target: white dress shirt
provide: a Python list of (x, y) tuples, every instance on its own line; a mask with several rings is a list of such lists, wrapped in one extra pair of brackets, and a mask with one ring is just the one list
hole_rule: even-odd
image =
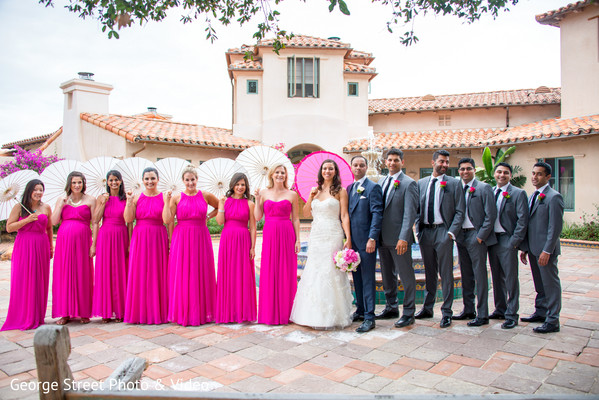
[(393, 185), (395, 180), (399, 180), (400, 177), (402, 173), (401, 169), (400, 171), (393, 175), (389, 175), (383, 182), (383, 184), (381, 187), (384, 194), (385, 188), (385, 187), (388, 183), (390, 185), (388, 189), (387, 188), (387, 193), (384, 199), (383, 198), (385, 206), (387, 203), (387, 199), (391, 194), (393, 188), (392, 185)]
[[(505, 199), (501, 193), (497, 198), (496, 205), (498, 211), (496, 220), (494, 226), (494, 232), (499, 233), (505, 233), (505, 229), (501, 226), (500, 219), (500, 212), (502, 203)], [(496, 195), (497, 191), (503, 192), (507, 191), (510, 185), (510, 183), (507, 184), (501, 187), (497, 186), (494, 189), (494, 195)]]
[[(463, 228), (465, 229), (474, 228), (474, 227), (469, 217), (468, 212), (468, 201), (471, 195), (470, 190), (470, 188), (465, 194), (465, 206), (466, 204), (465, 212), (465, 216), (464, 221), (462, 227)], [(473, 182), (474, 184), (475, 179), (472, 179), (471, 181), (467, 183), (463, 181), (462, 182), (462, 189), (463, 187), (464, 189), (467, 184), (471, 189), (473, 186)]]
[[(435, 178), (437, 179), (435, 184), (434, 203), (434, 225), (443, 224), (443, 221), (440, 209), (440, 196), (442, 188), (441, 187), (440, 182), (447, 180), (444, 174)], [(425, 203), (424, 222), (428, 225), (428, 205), (430, 193), (430, 186), (432, 185), (432, 181), (435, 177), (431, 175), (427, 189), (427, 193)]]

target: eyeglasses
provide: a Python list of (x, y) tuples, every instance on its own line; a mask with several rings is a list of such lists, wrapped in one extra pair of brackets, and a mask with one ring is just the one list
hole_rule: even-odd
[(464, 168), (460, 168), (457, 170), (461, 172), (466, 171), (471, 171), (475, 169), (471, 167), (462, 167)]

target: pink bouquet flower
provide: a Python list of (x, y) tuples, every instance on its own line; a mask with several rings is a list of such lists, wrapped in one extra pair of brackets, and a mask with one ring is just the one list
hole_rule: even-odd
[(342, 249), (333, 255), (334, 261), (336, 268), (344, 272), (356, 272), (357, 268), (361, 261), (359, 254), (352, 249)]

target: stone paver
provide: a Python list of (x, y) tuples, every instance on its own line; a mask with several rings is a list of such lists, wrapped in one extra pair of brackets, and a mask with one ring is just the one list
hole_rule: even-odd
[[(256, 324), (205, 325), (200, 327), (182, 327), (171, 324), (148, 326), (110, 323), (105, 325), (95, 318), (90, 325), (69, 324), (72, 349), (69, 364), (77, 381), (94, 382), (103, 380), (125, 359), (134, 355), (147, 358), (149, 365), (141, 380), (147, 388), (166, 386), (178, 390), (197, 390), (223, 392), (378, 394), (486, 394), (495, 393), (550, 394), (599, 394), (599, 251), (563, 247), (559, 264), (563, 287), (562, 330), (557, 334), (541, 335), (532, 332), (533, 324), (522, 323), (513, 330), (502, 330), (498, 321), (479, 328), (466, 327), (466, 321), (455, 321), (448, 329), (439, 329), (440, 312), (438, 303), (433, 320), (419, 320), (410, 328), (394, 329), (392, 321), (379, 321), (375, 330), (361, 335), (353, 331), (358, 324), (336, 331), (319, 331), (297, 326), (268, 326)], [(29, 382), (37, 378), (33, 353), (33, 332), (6, 331), (0, 333), (0, 398), (24, 400), (38, 397), (35, 391), (15, 391), (10, 388), (10, 381)], [(534, 289), (528, 267), (521, 266), (521, 315), (529, 315), (534, 309)], [(0, 262), (0, 324), (8, 308), (10, 262)], [(461, 311), (461, 300), (456, 300), (453, 312)], [(46, 323), (53, 322), (48, 311)]]

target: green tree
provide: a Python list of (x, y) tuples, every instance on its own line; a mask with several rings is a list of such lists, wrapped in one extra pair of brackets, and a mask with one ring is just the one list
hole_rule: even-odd
[[(494, 173), (496, 165), (501, 162), (504, 162), (507, 157), (515, 152), (517, 146), (512, 146), (505, 150), (499, 148), (494, 156), (491, 155), (491, 151), (489, 147), (485, 148), (482, 155), (483, 167), (477, 167), (475, 175), (477, 179), (490, 185), (495, 186), (496, 182), (494, 177)], [(523, 170), (520, 166), (512, 165), (513, 172), (510, 183), (516, 187), (522, 188), (526, 182), (526, 177), (518, 174)]]
[[(262, 40), (269, 32), (275, 35), (274, 47), (275, 52), (284, 47), (281, 40), (291, 36), (285, 30), (279, 27), (279, 12), (271, 7), (269, 0), (68, 0), (65, 8), (84, 19), (88, 17), (97, 19), (103, 32), (107, 32), (109, 38), (119, 38), (118, 29), (136, 23), (142, 24), (152, 21), (162, 21), (171, 9), (182, 8), (184, 13), (181, 17), (181, 22), (188, 23), (198, 19), (204, 19), (206, 24), (206, 38), (213, 41), (217, 38), (213, 23), (214, 19), (225, 26), (233, 22), (243, 25), (256, 17), (258, 20), (257, 29), (253, 36), (257, 40)], [(395, 26), (407, 25), (419, 15), (433, 14), (438, 15), (450, 15), (468, 23), (475, 22), (488, 13), (495, 19), (501, 10), (509, 11), (508, 6), (517, 4), (518, 0), (370, 0), (375, 4), (387, 6), (391, 13), (387, 23), (387, 29), (392, 33)], [(349, 15), (350, 11), (345, 0), (327, 0), (330, 13), (337, 8), (342, 14)], [(413, 23), (411, 28), (399, 37), (404, 45), (411, 45), (419, 40), (414, 34)], [(56, 0), (38, 0), (40, 4), (53, 7)], [(282, 0), (273, 0), (274, 6), (278, 5)]]

